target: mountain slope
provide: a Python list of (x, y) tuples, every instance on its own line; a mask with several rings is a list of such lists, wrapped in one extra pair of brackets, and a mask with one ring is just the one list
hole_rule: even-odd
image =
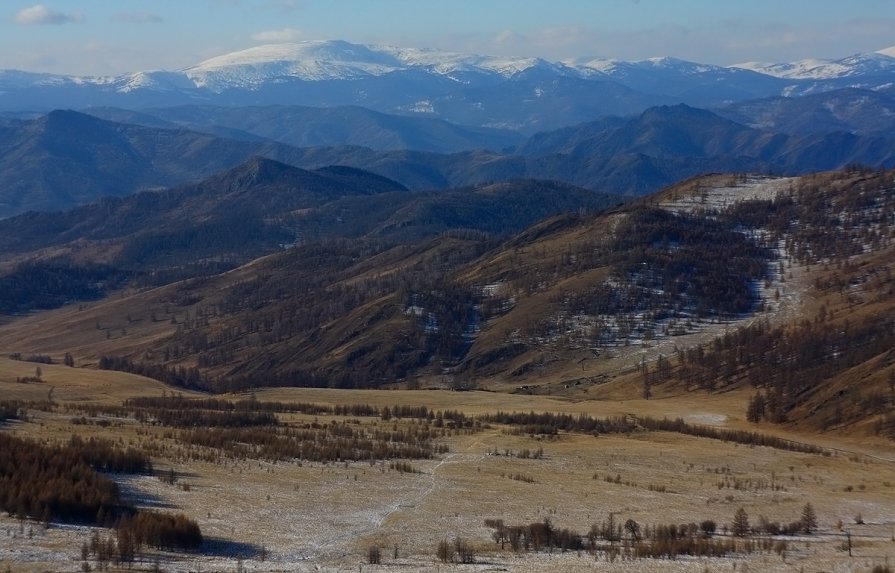
[(293, 242), (296, 237), (282, 219), (294, 211), (314, 208), (350, 195), (364, 196), (408, 192), (402, 185), (373, 174), (349, 168), (329, 168), (307, 171), (257, 156), (234, 168), (196, 184), (163, 191), (144, 192), (122, 198), (107, 198), (100, 202), (61, 213), (30, 213), (0, 221), (0, 248), (8, 257), (52, 247), (55, 258), (68, 249), (78, 259), (90, 258), (94, 262), (112, 263), (123, 268), (160, 270), (159, 256), (164, 260), (164, 267), (198, 262), (208, 257), (242, 263), (266, 253), (281, 249), (281, 244)]
[[(701, 160), (723, 167), (712, 171), (735, 171), (741, 169), (723, 169), (724, 163), (738, 160), (756, 170), (790, 174), (838, 168), (854, 163), (891, 166), (895, 160), (895, 147), (892, 140), (879, 137), (865, 137), (843, 132), (797, 135), (754, 129), (721, 117), (708, 111), (681, 105), (648, 109), (638, 117), (623, 123), (610, 123), (604, 120), (561, 131), (559, 135), (538, 135), (519, 148), (518, 153), (531, 156), (568, 155), (578, 157), (611, 157), (623, 154), (639, 154), (661, 161)], [(699, 173), (695, 170), (687, 175)]]
[[(220, 390), (272, 385), (375, 387), (402, 384), (433, 386), (476, 384), (509, 391), (565, 393), (580, 397), (627, 397), (755, 387), (767, 406), (760, 420), (818, 427), (853, 427), (862, 432), (888, 431), (886, 381), (895, 367), (890, 350), (895, 342), (895, 302), (891, 269), (895, 209), (892, 173), (854, 170), (801, 178), (772, 179), (719, 176), (691, 180), (647, 198), (598, 214), (559, 214), (501, 242), (477, 232), (456, 231), (399, 242), (381, 241), (376, 233), (445, 211), (420, 209), (413, 201), (362, 239), (311, 241), (224, 273), (96, 302), (87, 309), (70, 308), (18, 319), (0, 328), (0, 346), (24, 352), (77, 355), (79, 364), (110, 354), (167, 366), (199, 366)], [(472, 190), (478, 194), (504, 196), (499, 187)]]
[(139, 112), (119, 109), (101, 108), (86, 110), (92, 115), (113, 121), (154, 127), (179, 128), (207, 133), (220, 137), (253, 141), (270, 140), (298, 147), (356, 145), (378, 150), (409, 149), (447, 153), (470, 149), (490, 149), (496, 151), (520, 143), (524, 137), (511, 131), (494, 129), (465, 127), (434, 118), (387, 115), (356, 106), (317, 108), (281, 105), (276, 106), (232, 108), (228, 107), (194, 106), (143, 110)]
[(736, 103), (714, 110), (719, 115), (753, 128), (802, 135), (836, 132), (850, 132), (862, 135), (890, 136), (895, 128), (895, 100), (891, 96), (881, 92), (851, 88), (847, 88), (796, 98), (774, 97)]
[(285, 153), (288, 148), (277, 144), (239, 142), (181, 130), (163, 130), (113, 123), (72, 111), (55, 111), (41, 118), (17, 123), (0, 131), (0, 217), (30, 210), (58, 210), (89, 202), (103, 196), (125, 196), (141, 189), (163, 187), (198, 179), (237, 164), (254, 155), (276, 155)]
[[(308, 171), (259, 157), (198, 183), (162, 191), (148, 191), (122, 198), (106, 198), (99, 202), (61, 213), (28, 213), (0, 221), (0, 251), (4, 259), (0, 275), (19, 282), (33, 282), (42, 274), (79, 276), (98, 264), (119, 283), (129, 275), (132, 285), (159, 285), (186, 278), (209, 275), (232, 269), (257, 257), (316, 242), (368, 238), (381, 246), (415, 243), (454, 230), (479, 237), (512, 233), (543, 217), (570, 210), (596, 210), (619, 201), (615, 197), (550, 181), (521, 181), (434, 192), (412, 192), (396, 182), (354, 168), (334, 166)], [(27, 308), (27, 294), (17, 287), (16, 291), (2, 291), (4, 298), (17, 300), (15, 308)], [(65, 278), (53, 278), (52, 283), (64, 289)], [(72, 291), (73, 300), (82, 296)]]

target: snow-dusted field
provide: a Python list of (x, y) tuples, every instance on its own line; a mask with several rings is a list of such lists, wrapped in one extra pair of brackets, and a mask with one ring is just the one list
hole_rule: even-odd
[[(661, 433), (629, 436), (567, 436), (552, 440), (512, 434), (495, 428), (449, 438), (450, 452), (435, 459), (411, 462), (420, 473), (399, 473), (382, 463), (310, 464), (229, 460), (221, 464), (176, 461), (171, 465), (183, 476), (172, 486), (150, 476), (116, 478), (128, 496), (149, 507), (185, 513), (197, 519), (208, 542), (200, 554), (147, 553), (135, 568), (151, 569), (157, 561), (163, 571), (511, 571), (523, 573), (545, 571), (693, 572), (716, 571), (869, 571), (873, 564), (895, 558), (895, 491), (893, 462), (852, 454), (810, 455)], [(716, 521), (722, 529), (738, 507), (745, 507), (753, 524), (763, 515), (786, 524), (797, 519), (805, 502), (815, 505), (821, 532), (815, 535), (790, 538), (785, 557), (769, 551), (710, 560), (690, 558), (607, 562), (605, 556), (582, 553), (515, 553), (499, 550), (484, 519), (502, 519), (510, 525), (544, 521), (584, 533), (611, 515), (645, 524)], [(91, 528), (20, 522), (4, 515), (0, 517), (0, 572), (8, 563), (13, 571), (81, 571), (80, 545), (92, 535)], [(460, 536), (475, 546), (478, 563), (443, 565), (435, 557), (436, 543)], [(704, 408), (690, 413), (691, 422), (726, 426), (727, 415)], [(523, 459), (514, 455), (523, 449), (543, 448), (543, 459)], [(368, 548), (381, 547), (382, 566), (365, 562)], [(847, 530), (853, 534), (853, 558), (841, 549)]]

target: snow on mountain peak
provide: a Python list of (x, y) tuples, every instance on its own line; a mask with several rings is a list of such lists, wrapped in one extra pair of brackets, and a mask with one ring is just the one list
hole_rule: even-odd
[(384, 75), (395, 71), (419, 68), (441, 75), (448, 75), (459, 72), (495, 73), (507, 77), (536, 66), (554, 66), (542, 59), (470, 55), (423, 49), (360, 45), (341, 41), (307, 41), (298, 43), (264, 45), (212, 58), (184, 71), (199, 86), (216, 91), (231, 87), (250, 88), (269, 81), (280, 81), (289, 78), (311, 81), (349, 79)]
[(280, 81), (286, 78), (317, 80), (349, 79), (386, 74), (401, 67), (401, 63), (388, 54), (363, 46), (340, 41), (305, 41), (307, 42), (263, 45), (212, 58), (184, 71), (199, 87), (206, 87), (214, 91), (233, 87), (250, 88), (269, 81)]
[(389, 46), (377, 46), (376, 49), (392, 55), (406, 67), (421, 67), (442, 75), (446, 75), (459, 72), (488, 72), (497, 73), (504, 76), (509, 76), (540, 65), (551, 66), (552, 64), (538, 58), (509, 57), (478, 55), (473, 55), (427, 49), (411, 48), (400, 48)]
[(844, 78), (860, 74), (870, 74), (895, 70), (895, 46), (886, 50), (865, 54), (857, 54), (834, 61), (818, 59), (805, 59), (788, 63), (770, 64), (751, 62), (735, 65), (730, 67), (746, 69), (779, 78), (805, 80), (827, 80)]
[(724, 67), (665, 57), (631, 61), (602, 58), (576, 58), (553, 62), (538, 58), (465, 54), (428, 49), (356, 44), (337, 40), (262, 45), (215, 57), (180, 71), (147, 71), (113, 77), (80, 77), (9, 71), (0, 71), (0, 91), (7, 92), (35, 87), (95, 86), (123, 93), (168, 92), (185, 94), (199, 88), (218, 93), (234, 90), (262, 91), (271, 85), (299, 82), (358, 80), (407, 72), (444, 77), (462, 84), (475, 84), (482, 78), (521, 78), (531, 79), (559, 76), (614, 81), (649, 94), (690, 90), (688, 82), (720, 82), (742, 70), (792, 81), (792, 86), (780, 89), (802, 94), (806, 89), (831, 89), (843, 85), (873, 88), (895, 84), (887, 78), (895, 72), (895, 46), (872, 53), (860, 54), (834, 61), (811, 59), (773, 64), (750, 62)]
[(304, 41), (297, 43), (266, 44), (212, 58), (188, 69), (192, 70), (214, 70), (232, 66), (249, 65), (262, 65), (277, 62), (332, 62), (351, 63), (359, 66), (363, 65), (393, 67), (399, 63), (383, 52), (373, 50), (367, 46), (340, 41)]

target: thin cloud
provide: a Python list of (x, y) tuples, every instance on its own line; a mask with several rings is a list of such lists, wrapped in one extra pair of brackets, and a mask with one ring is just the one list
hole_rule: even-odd
[(266, 4), (269, 8), (278, 10), (284, 13), (290, 13), (300, 9), (304, 9), (307, 8), (309, 2), (306, 0), (271, 0)]
[(136, 24), (159, 23), (164, 22), (164, 18), (155, 14), (144, 12), (139, 12), (137, 13), (117, 13), (112, 15), (111, 20), (114, 22)]
[(251, 36), (253, 40), (268, 43), (279, 43), (294, 42), (303, 38), (303, 33), (299, 30), (292, 28), (282, 28), (284, 29), (273, 30), (269, 30), (256, 33)]
[(16, 23), (23, 25), (58, 25), (83, 21), (83, 15), (78, 12), (68, 13), (68, 14), (52, 10), (41, 4), (37, 4), (21, 10), (16, 14), (15, 19)]

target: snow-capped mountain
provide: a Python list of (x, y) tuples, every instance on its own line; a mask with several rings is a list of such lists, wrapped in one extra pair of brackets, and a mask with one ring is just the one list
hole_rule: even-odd
[(80, 77), (0, 70), (0, 111), (40, 110), (112, 106), (135, 109), (190, 104), (244, 105), (295, 104), (314, 106), (357, 105), (388, 113), (420, 114), (465, 124), (531, 131), (556, 127), (601, 116), (635, 114), (652, 105), (679, 103), (708, 106), (781, 95), (796, 96), (848, 87), (890, 92), (895, 84), (895, 47), (875, 53), (855, 55), (835, 61), (807, 60), (781, 64), (750, 63), (723, 67), (664, 57), (632, 62), (584, 57), (555, 62), (540, 59), (461, 54), (424, 49), (363, 45), (340, 41), (310, 41), (301, 43), (264, 45), (216, 57), (179, 71), (145, 71), (114, 77)]
[(472, 55), (421, 49), (358, 45), (342, 41), (308, 41), (300, 43), (264, 45), (210, 59), (183, 71), (197, 86), (217, 91), (236, 88), (256, 88), (267, 82), (281, 82), (291, 79), (305, 81), (354, 80), (414, 70), (455, 79), (454, 74), (471, 73), (501, 76), (505, 79), (536, 66), (560, 72), (562, 67), (537, 58), (514, 58)]
[(806, 59), (788, 63), (771, 64), (756, 62), (749, 62), (733, 66), (742, 69), (746, 69), (767, 75), (780, 78), (802, 80), (834, 80), (846, 78), (855, 78), (859, 80), (863, 77), (881, 74), (890, 74), (895, 73), (895, 47), (873, 53), (853, 55), (839, 60), (832, 60)]

